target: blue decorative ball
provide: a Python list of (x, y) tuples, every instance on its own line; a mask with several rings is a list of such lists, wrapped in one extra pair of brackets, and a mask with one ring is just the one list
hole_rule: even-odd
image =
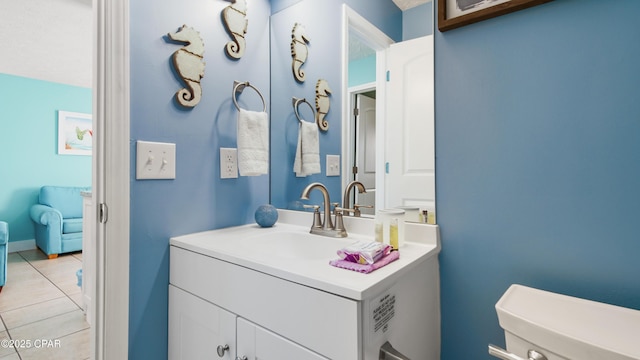
[(255, 220), (258, 225), (262, 227), (269, 227), (273, 226), (276, 222), (278, 218), (278, 214), (277, 209), (272, 205), (268, 204), (266, 205), (262, 205), (258, 207), (255, 213)]

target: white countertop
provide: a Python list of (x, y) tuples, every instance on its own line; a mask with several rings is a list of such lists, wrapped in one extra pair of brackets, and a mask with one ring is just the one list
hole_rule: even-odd
[[(178, 247), (290, 281), (356, 300), (363, 300), (375, 295), (390, 285), (407, 271), (417, 264), (437, 255), (441, 251), (437, 225), (407, 224), (405, 245), (400, 247), (400, 259), (368, 274), (339, 268), (329, 265), (329, 261), (338, 257), (335, 251), (359, 239), (373, 240), (371, 236), (356, 232), (373, 226), (372, 219), (344, 219), (347, 230), (353, 229), (348, 238), (340, 239), (308, 234), (309, 226), (296, 225), (291, 223), (304, 223), (308, 219), (310, 225), (312, 213), (283, 211), (279, 211), (279, 222), (271, 228), (261, 228), (255, 224), (226, 228), (174, 237), (170, 239), (170, 245)], [(279, 256), (283, 249), (272, 249), (265, 243), (262, 249), (248, 248), (243, 239), (251, 238), (255, 241), (261, 237), (274, 237), (283, 232), (290, 233), (300, 233), (302, 241), (322, 241), (326, 240), (329, 251), (313, 254), (308, 258), (293, 256)]]

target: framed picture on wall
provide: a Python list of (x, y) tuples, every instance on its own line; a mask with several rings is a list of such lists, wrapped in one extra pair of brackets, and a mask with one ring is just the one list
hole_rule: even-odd
[(438, 0), (438, 29), (442, 32), (450, 30), (484, 20), (552, 1), (553, 0)]
[(86, 155), (91, 156), (92, 152), (93, 129), (92, 128), (92, 118), (91, 114), (62, 111), (58, 110), (58, 154), (67, 155)]

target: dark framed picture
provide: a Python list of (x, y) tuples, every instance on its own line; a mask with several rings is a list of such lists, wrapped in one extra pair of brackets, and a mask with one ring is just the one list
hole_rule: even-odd
[(553, 0), (438, 0), (438, 29), (442, 32), (450, 30), (484, 20), (552, 1)]

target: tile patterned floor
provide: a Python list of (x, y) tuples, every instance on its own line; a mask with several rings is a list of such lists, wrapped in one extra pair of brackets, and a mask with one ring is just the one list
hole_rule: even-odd
[[(81, 307), (82, 302), (81, 289), (77, 285), (76, 271), (82, 267), (82, 253), (76, 253), (61, 255), (56, 259), (49, 260), (39, 249), (8, 254), (7, 281), (0, 295), (0, 360), (28, 359), (67, 360), (76, 359), (80, 360), (89, 359), (90, 330)], [(16, 347), (8, 346), (15, 343)]]

